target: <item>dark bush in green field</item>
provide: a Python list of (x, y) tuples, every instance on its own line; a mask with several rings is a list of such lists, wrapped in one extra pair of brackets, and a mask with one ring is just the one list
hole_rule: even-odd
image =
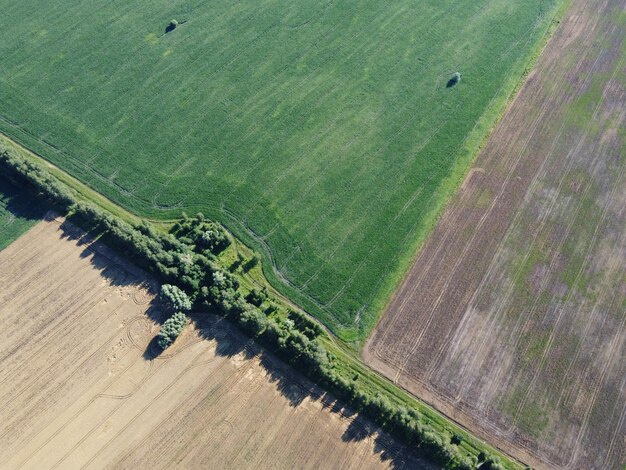
[(236, 272), (245, 260), (244, 256), (240, 253), (237, 253), (237, 257), (236, 259), (228, 268), (230, 272)]
[(504, 468), (497, 457), (488, 456), (480, 466), (479, 468), (482, 470), (504, 470)]
[(454, 86), (459, 83), (461, 79), (461, 75), (459, 72), (455, 72), (447, 83), (447, 87), (449, 88)]
[(176, 29), (179, 24), (177, 20), (176, 19), (172, 19), (168, 24), (166, 27), (165, 32), (168, 33)]
[(158, 345), (163, 349), (165, 349), (171, 345), (180, 334), (189, 321), (186, 315), (181, 312), (177, 312), (166, 320), (161, 327), (157, 340)]

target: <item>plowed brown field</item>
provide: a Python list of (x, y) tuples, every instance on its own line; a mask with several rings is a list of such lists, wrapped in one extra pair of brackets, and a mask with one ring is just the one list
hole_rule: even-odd
[(532, 73), (494, 132), (389, 306), (364, 351), (364, 358), (375, 368), (515, 456), (537, 467), (582, 469), (623, 467), (626, 463), (626, 82), (626, 0), (574, 0)]
[(152, 293), (155, 286), (139, 272), (65, 222), (49, 219), (38, 225), (0, 253), (0, 364), (0, 467), (4, 469), (29, 469), (127, 468), (131, 469), (198, 468), (430, 468), (358, 417), (354, 417), (333, 400), (257, 348), (216, 317), (206, 316), (201, 326), (188, 328), (167, 352), (157, 356), (152, 344), (162, 312)]

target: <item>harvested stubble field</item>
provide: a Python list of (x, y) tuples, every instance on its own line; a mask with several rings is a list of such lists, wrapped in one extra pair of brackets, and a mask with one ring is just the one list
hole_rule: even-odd
[(4, 334), (0, 347), (1, 374), (0, 401), (0, 460), (3, 469), (77, 468), (333, 468), (430, 468), (340, 405), (257, 348), (216, 317), (206, 315), (197, 329), (190, 326), (167, 352), (156, 356), (153, 339), (162, 315), (151, 281), (70, 225), (54, 219), (45, 220), (0, 253), (0, 327)]
[[(90, 2), (71, 0), (0, 0), (4, 21), (0, 33), (0, 130), (139, 216), (167, 219), (199, 211), (221, 222), (265, 256), (266, 273), (276, 287), (326, 323), (345, 340), (364, 340), (442, 205), (454, 189), (476, 149), (525, 68), (529, 56), (545, 32), (560, 0), (394, 0), (362, 0), (326, 1), (304, 0), (181, 1), (161, 0)], [(445, 86), (454, 71), (461, 71), (463, 79), (455, 88)], [(165, 34), (165, 26), (175, 17), (180, 26)]]
[(626, 95), (626, 2), (622, 0), (575, 0), (521, 92), (493, 134), (396, 295), (367, 346), (364, 357), (371, 365), (507, 451), (536, 467), (618, 469), (626, 465)]

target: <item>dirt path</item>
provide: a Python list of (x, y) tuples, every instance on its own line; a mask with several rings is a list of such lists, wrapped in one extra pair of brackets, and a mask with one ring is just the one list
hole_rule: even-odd
[(366, 346), (363, 358), (375, 368), (506, 451), (538, 468), (621, 468), (626, 462), (626, 155), (626, 14), (625, 0), (575, 0), (521, 92), (483, 149), (461, 190), (450, 204)]

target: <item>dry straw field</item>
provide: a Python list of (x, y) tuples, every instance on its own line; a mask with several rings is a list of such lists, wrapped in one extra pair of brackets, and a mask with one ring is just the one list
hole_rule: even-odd
[(626, 463), (626, 208), (626, 0), (573, 0), (568, 12), (519, 95), (493, 134), (391, 303), (366, 348), (365, 357), (374, 367), (517, 457), (540, 468), (623, 468)]
[(4, 334), (0, 349), (1, 372), (0, 461), (3, 469), (145, 468), (153, 470), (168, 468), (329, 468), (429, 468), (381, 434), (366, 421), (352, 415), (326, 395), (282, 366), (216, 317), (205, 316), (200, 325), (188, 328), (166, 353), (157, 355), (153, 339), (163, 314), (152, 293), (155, 286), (139, 272), (64, 221), (48, 218), (0, 253), (0, 326)]

